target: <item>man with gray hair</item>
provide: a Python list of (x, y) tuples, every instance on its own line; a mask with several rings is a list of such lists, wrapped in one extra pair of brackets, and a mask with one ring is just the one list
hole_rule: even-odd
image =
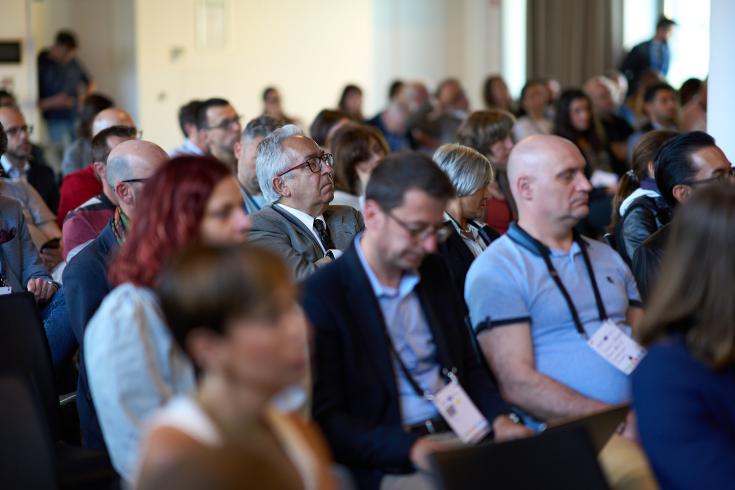
[(259, 185), (265, 199), (269, 204), (252, 215), (252, 227), (248, 238), (252, 243), (268, 247), (282, 255), (297, 281), (303, 280), (318, 268), (333, 261), (350, 245), (355, 236), (364, 226), (360, 213), (348, 206), (328, 206), (334, 196), (334, 176), (332, 155), (324, 152), (317, 144), (294, 125), (287, 125), (275, 130), (258, 145), (256, 155), (256, 166)]
[(256, 151), (259, 144), (263, 139), (275, 130), (283, 125), (283, 123), (267, 115), (261, 115), (249, 121), (244, 130), (239, 141), (235, 143), (234, 152), (237, 159), (237, 178), (244, 201), (246, 214), (251, 214), (261, 209), (266, 203), (260, 188), (256, 170)]
[[(96, 239), (89, 243), (70, 261), (63, 274), (64, 292), (72, 328), (80, 346), (83, 346), (84, 329), (104, 298), (112, 289), (107, 277), (107, 264), (124, 240), (131, 220), (135, 217), (136, 209), (144, 184), (169, 157), (164, 150), (151, 142), (138, 140), (129, 140), (121, 143), (112, 150), (107, 161), (105, 176), (108, 184), (114, 191), (118, 204), (112, 218)], [(85, 447), (101, 449), (105, 447), (90, 394), (83, 362), (84, 357), (82, 352), (80, 359), (77, 405)]]

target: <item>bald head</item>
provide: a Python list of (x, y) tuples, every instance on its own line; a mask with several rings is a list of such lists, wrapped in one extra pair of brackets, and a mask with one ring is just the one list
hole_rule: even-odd
[(92, 125), (92, 135), (93, 137), (103, 130), (113, 126), (136, 127), (129, 113), (117, 107), (113, 107), (104, 110), (97, 114), (94, 119)]
[(508, 177), (512, 193), (517, 205), (520, 219), (563, 220), (572, 226), (580, 219), (585, 217), (588, 211), (588, 193), (592, 188), (584, 174), (585, 161), (579, 149), (568, 140), (557, 136), (547, 135), (536, 135), (525, 138), (515, 146), (510, 155), (508, 166)]
[(109, 185), (114, 189), (119, 182), (125, 180), (150, 177), (156, 169), (166, 162), (169, 158), (165, 151), (157, 145), (148, 141), (140, 140), (128, 140), (119, 144), (111, 151), (107, 161), (106, 176)]

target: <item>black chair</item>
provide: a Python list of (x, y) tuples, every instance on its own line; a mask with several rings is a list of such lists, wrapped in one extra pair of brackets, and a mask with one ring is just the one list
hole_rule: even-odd
[(116, 488), (118, 480), (107, 455), (104, 451), (93, 450), (71, 445), (63, 441), (61, 422), (61, 409), (54, 380), (53, 370), (50, 352), (46, 336), (34, 297), (29, 293), (16, 293), (8, 295), (0, 296), (0, 344), (5, 347), (0, 359), (0, 372), (22, 373), (28, 379), (32, 392), (37, 398), (42, 409), (43, 418), (54, 443), (56, 465), (61, 488)]
[(559, 490), (579, 489), (592, 490), (605, 490), (609, 488), (597, 461), (596, 453), (586, 431), (579, 426), (571, 429), (539, 434), (529, 438), (501, 443), (495, 443), (461, 448), (456, 450), (435, 453), (432, 457), (432, 464), (439, 488), (448, 490), (475, 489), (530, 489)]
[(0, 452), (0, 488), (8, 489), (53, 490), (58, 488), (58, 480), (55, 467), (54, 445), (37, 396), (33, 392), (26, 376), (8, 374), (0, 376), (0, 390), (6, 402), (0, 404)]

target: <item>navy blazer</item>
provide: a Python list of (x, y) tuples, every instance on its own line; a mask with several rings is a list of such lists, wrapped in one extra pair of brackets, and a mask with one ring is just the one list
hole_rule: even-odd
[[(403, 431), (395, 373), (386, 339), (387, 331), (378, 302), (353, 245), (335, 262), (317, 271), (305, 281), (303, 292), (304, 309), (315, 330), (313, 416), (322, 429), (338, 462), (350, 467), (360, 489), (378, 489), (384, 473), (406, 473), (414, 471), (409, 455), (410, 449), (419, 436)], [(482, 413), (492, 422), (495, 417), (511, 411), (501, 397), (489, 371), (481, 364), (473, 349), (469, 331), (463, 321), (462, 299), (455, 293), (447, 267), (439, 255), (431, 255), (425, 259), (420, 269), (421, 281), (415, 289), (436, 342), (438, 357), (443, 367), (456, 367), (458, 380)]]

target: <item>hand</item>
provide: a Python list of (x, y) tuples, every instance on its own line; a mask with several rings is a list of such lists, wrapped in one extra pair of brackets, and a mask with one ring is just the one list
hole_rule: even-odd
[(61, 248), (50, 248), (48, 247), (43, 249), (40, 253), (41, 258), (48, 271), (52, 271), (55, 266), (61, 262), (62, 258)]
[(57, 291), (57, 286), (51, 281), (44, 278), (33, 278), (27, 283), (26, 289), (33, 294), (38, 303), (43, 303), (48, 301)]
[(322, 267), (329, 264), (333, 262), (333, 259), (327, 256), (324, 256), (316, 261), (315, 264), (318, 267)]
[(534, 432), (531, 429), (521, 424), (513, 422), (507, 415), (500, 415), (493, 420), (494, 441), (501, 442), (533, 436)]
[(420, 437), (413, 445), (410, 450), (410, 458), (415, 467), (421, 470), (428, 471), (430, 470), (429, 457), (432, 453), (457, 448), (460, 444), (456, 442), (438, 440), (432, 439), (429, 437)]

